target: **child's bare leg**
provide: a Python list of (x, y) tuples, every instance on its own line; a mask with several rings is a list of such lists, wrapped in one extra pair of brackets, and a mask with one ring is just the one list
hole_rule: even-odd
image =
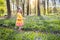
[(18, 31), (19, 29), (19, 32), (22, 28), (23, 27), (19, 27)]

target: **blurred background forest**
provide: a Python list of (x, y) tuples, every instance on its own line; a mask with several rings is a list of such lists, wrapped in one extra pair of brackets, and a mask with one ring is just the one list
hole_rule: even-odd
[(8, 0), (10, 1), (4, 0), (0, 0), (0, 16), (8, 15), (12, 16), (10, 15), (15, 15), (17, 10), (17, 7), (22, 7), (23, 11), (23, 15), (39, 15), (37, 16), (42, 15), (59, 15), (60, 11), (60, 0)]

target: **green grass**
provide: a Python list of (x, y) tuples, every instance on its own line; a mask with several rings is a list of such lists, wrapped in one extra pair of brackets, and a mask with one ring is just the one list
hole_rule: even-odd
[(12, 30), (14, 29), (4, 28), (0, 28), (0, 40), (35, 40), (39, 39), (42, 40), (60, 40), (60, 34), (56, 34), (46, 33), (35, 32), (31, 31), (27, 32), (23, 31), (25, 32), (19, 32)]
[[(49, 17), (45, 16), (39, 16), (41, 17), (35, 16), (26, 16), (25, 18), (27, 19), (24, 19), (24, 24), (23, 29), (27, 31), (38, 31), (45, 32), (49, 32), (53, 33), (51, 32), (56, 33), (60, 33), (60, 19), (59, 21), (60, 16), (59, 18), (57, 17), (55, 17), (51, 16), (53, 17), (47, 16)], [(9, 28), (15, 28), (15, 22), (16, 22), (15, 18), (11, 18), (11, 19), (0, 20), (0, 24), (4, 24), (5, 25)], [(55, 20), (55, 18), (56, 18), (56, 19)], [(53, 19), (53, 20), (52, 21), (52, 19)]]
[[(51, 21), (52, 18), (48, 17), (49, 18), (46, 17), (44, 18), (40, 16), (41, 17), (33, 16), (34, 17), (29, 16), (31, 17), (26, 17), (27, 19), (26, 18), (24, 23), (26, 24), (22, 27), (26, 30), (37, 30), (47, 32), (52, 32), (59, 31), (60, 29), (60, 20), (58, 18), (56, 19), (53, 18), (53, 21), (52, 19)], [(46, 18), (46, 19), (45, 20), (45, 18)]]

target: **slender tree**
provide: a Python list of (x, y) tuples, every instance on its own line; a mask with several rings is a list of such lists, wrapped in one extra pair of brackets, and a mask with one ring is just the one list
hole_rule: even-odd
[(36, 13), (36, 0), (35, 1), (35, 15)]
[(9, 19), (11, 17), (11, 13), (10, 4), (10, 0), (6, 0), (7, 8), (7, 12), (8, 14), (7, 18)]
[(44, 16), (46, 12), (46, 10), (45, 7), (46, 9), (45, 4), (45, 0), (44, 1)]
[(14, 12), (14, 2), (16, 1), (12, 0), (11, 0), (13, 4), (13, 14)]
[(46, 11), (45, 7), (46, 9), (45, 4), (45, 0), (41, 1), (43, 2), (44, 12), (44, 16), (46, 12)]
[(40, 4), (39, 6), (40, 0), (38, 0), (37, 4), (38, 2), (38, 16), (40, 16)]
[(29, 12), (31, 16), (31, 7), (30, 0), (29, 1)]
[(36, 3), (35, 2), (36, 6), (36, 10), (35, 8), (36, 14), (37, 16), (37, 9), (38, 5), (37, 4), (38, 4), (37, 0), (35, 0)]
[(56, 13), (57, 12), (56, 5), (56, 0), (53, 0), (53, 7), (54, 5), (53, 12)]
[(23, 10), (23, 14), (24, 16), (24, 12), (25, 0), (23, 0), (22, 3)]
[(49, 0), (47, 0), (47, 13), (49, 13)]
[(54, 12), (57, 13), (56, 2), (56, 0), (55, 1), (55, 5)]
[(18, 9), (19, 5), (19, 0), (16, 0), (16, 6)]
[(29, 0), (28, 0), (27, 5), (27, 15), (29, 15)]

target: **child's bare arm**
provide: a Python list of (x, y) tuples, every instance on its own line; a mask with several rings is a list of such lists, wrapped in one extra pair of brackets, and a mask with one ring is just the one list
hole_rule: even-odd
[(23, 17), (23, 19), (27, 19), (25, 18)]

